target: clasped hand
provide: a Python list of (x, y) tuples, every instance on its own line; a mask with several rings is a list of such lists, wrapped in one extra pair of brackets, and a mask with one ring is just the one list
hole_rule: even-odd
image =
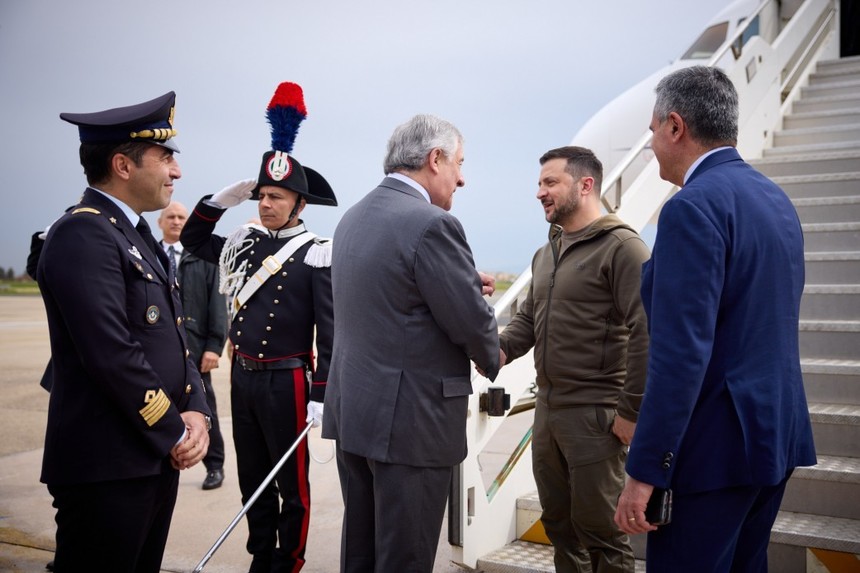
[(175, 469), (182, 470), (187, 469), (195, 465), (203, 459), (208, 451), (209, 435), (204, 414), (194, 411), (180, 413), (186, 426), (186, 437), (170, 451), (171, 464)]

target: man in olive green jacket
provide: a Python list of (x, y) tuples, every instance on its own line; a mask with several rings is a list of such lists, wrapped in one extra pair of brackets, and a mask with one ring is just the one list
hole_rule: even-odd
[(602, 215), (600, 203), (602, 165), (590, 150), (579, 147), (564, 147), (544, 153), (537, 197), (542, 203), (547, 221), (552, 224), (548, 243), (536, 252), (532, 262), (533, 280), (524, 304), (500, 337), (502, 365), (533, 349), (538, 388), (533, 437), (533, 468), (543, 511), (541, 519), (555, 552), (555, 566), (558, 573), (581, 571), (634, 572), (634, 560), (628, 538), (614, 523), (615, 504), (624, 484), (624, 466), (644, 389), (648, 348), (647, 324), (639, 293), (641, 266), (649, 257), (649, 250), (635, 232), (614, 215)]

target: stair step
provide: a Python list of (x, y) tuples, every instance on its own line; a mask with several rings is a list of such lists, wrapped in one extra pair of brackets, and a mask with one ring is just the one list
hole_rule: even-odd
[(809, 403), (809, 410), (816, 450), (818, 456), (832, 456), (860, 458), (860, 405), (846, 404)]
[(770, 156), (749, 161), (754, 167), (769, 177), (788, 176), (807, 176), (811, 174), (831, 174), (851, 172), (856, 172), (860, 166), (860, 150), (844, 150), (805, 154), (797, 156)]
[(818, 62), (816, 68), (816, 73), (837, 73), (842, 70), (853, 69), (858, 65), (860, 65), (860, 56), (849, 56), (847, 57), (841, 57), (837, 59), (827, 60)]
[(860, 248), (860, 222), (835, 222), (833, 223), (810, 223), (802, 224), (805, 248), (812, 252), (821, 251), (854, 251)]
[(860, 105), (860, 93), (854, 93), (856, 94), (833, 96), (809, 97), (795, 101), (792, 105), (792, 113), (820, 112), (852, 109), (856, 110)]
[[(860, 188), (860, 171), (849, 171), (849, 172), (783, 176), (775, 176), (771, 179), (776, 183), (792, 198), (803, 198), (838, 197), (855, 196)], [(857, 165), (860, 166), (860, 158)]]
[(800, 355), (809, 358), (830, 358), (844, 360), (852, 360), (860, 357), (860, 321), (844, 320), (800, 320), (799, 329)]
[(801, 299), (800, 320), (860, 320), (860, 284), (833, 285), (807, 284), (803, 291), (803, 295)]
[[(860, 143), (860, 123), (848, 122), (848, 114), (844, 114), (845, 119), (840, 125), (828, 126), (820, 126), (778, 130), (773, 134), (773, 143), (774, 147), (832, 143), (842, 143), (851, 142), (855, 144)], [(860, 83), (857, 88), (860, 89)]]
[(834, 285), (809, 284), (805, 286), (801, 300), (800, 315), (801, 320), (860, 320), (860, 284), (838, 284)]
[(783, 511), (824, 515), (849, 519), (860, 520), (860, 458), (819, 455), (817, 466), (796, 468), (788, 484), (780, 508)]
[(801, 359), (801, 367), (807, 399), (810, 403), (829, 403), (860, 406), (860, 361), (852, 360), (839, 361), (820, 359)]
[[(478, 559), (476, 570), (485, 573), (555, 573), (552, 546), (516, 540), (508, 545), (492, 552)], [(637, 559), (635, 563), (635, 573), (645, 573), (645, 562)]]
[(779, 511), (771, 532), (770, 543), (806, 547), (811, 547), (854, 554), (860, 553), (860, 521), (849, 519)]
[(839, 68), (823, 69), (819, 68), (813, 73), (809, 75), (809, 84), (818, 86), (847, 81), (854, 81), (860, 79), (860, 64), (854, 62), (848, 65), (844, 65)]
[[(823, 197), (815, 197), (797, 198), (792, 200), (802, 223), (847, 222), (853, 222), (860, 221), (860, 195), (853, 195), (849, 196)], [(858, 187), (857, 189), (860, 193), (860, 178), (854, 182)]]
[(806, 281), (810, 284), (860, 284), (860, 251), (850, 252), (840, 251), (842, 252), (806, 252), (804, 256), (806, 269)]
[(849, 77), (843, 81), (838, 81), (824, 85), (812, 85), (801, 88), (801, 99), (848, 95), (857, 95), (860, 91), (860, 80)]
[(783, 118), (783, 130), (790, 130), (808, 128), (818, 128), (832, 126), (839, 126), (851, 124), (860, 124), (860, 108), (846, 108), (848, 109), (831, 110), (816, 112), (795, 113), (788, 115)]
[[(848, 152), (857, 152), (860, 148), (860, 139), (850, 139), (845, 141), (827, 140), (800, 142), (791, 145), (787, 144), (782, 144), (763, 150), (763, 158), (773, 158), (789, 156), (804, 156), (825, 153)], [(853, 168), (858, 167), (855, 164)]]

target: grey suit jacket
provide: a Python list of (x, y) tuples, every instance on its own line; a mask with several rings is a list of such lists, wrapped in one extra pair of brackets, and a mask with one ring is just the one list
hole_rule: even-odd
[(481, 284), (462, 226), (453, 215), (427, 202), (416, 190), (395, 178), (385, 178), (379, 186), (347, 211), (337, 227), (333, 243), (332, 275), (335, 325), (334, 345), (323, 422), (323, 437), (337, 439), (342, 450), (382, 462), (425, 467), (453, 466), (466, 456), (465, 426), (468, 396), (471, 392), (470, 358), (493, 379), (498, 372), (499, 346), (497, 325), (492, 309), (480, 294)]

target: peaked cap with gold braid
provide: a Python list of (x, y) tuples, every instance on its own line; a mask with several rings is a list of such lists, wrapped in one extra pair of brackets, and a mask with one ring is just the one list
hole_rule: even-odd
[(171, 139), (178, 134), (173, 127), (175, 108), (175, 92), (171, 91), (161, 96), (143, 103), (91, 113), (60, 113), (60, 119), (78, 126), (81, 143), (92, 144), (104, 144), (140, 141), (159, 145), (176, 152), (180, 151)]

